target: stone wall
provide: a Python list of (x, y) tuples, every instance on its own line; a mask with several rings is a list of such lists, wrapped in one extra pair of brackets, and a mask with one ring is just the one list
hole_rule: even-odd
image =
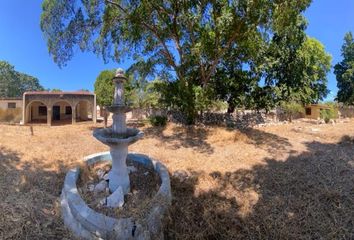
[[(262, 124), (270, 124), (285, 121), (287, 120), (285, 115), (280, 109), (276, 109), (267, 113), (264, 111), (259, 111), (259, 112), (251, 110), (238, 111), (231, 114), (227, 113), (219, 112), (209, 112), (198, 115), (197, 120), (196, 119), (197, 124), (229, 126), (229, 127), (244, 128), (251, 127)], [(186, 118), (181, 112), (175, 111), (168, 111), (168, 119), (172, 122), (186, 124)], [(300, 114), (299, 116), (294, 117), (293, 119), (301, 118)]]
[(339, 116), (342, 118), (354, 118), (354, 106), (343, 106), (339, 107), (338, 112), (339, 110)]

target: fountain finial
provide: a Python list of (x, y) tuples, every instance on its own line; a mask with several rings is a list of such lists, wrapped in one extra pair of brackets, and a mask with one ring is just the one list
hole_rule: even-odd
[(125, 74), (123, 69), (121, 68), (117, 68), (115, 75), (115, 77), (125, 77), (124, 74)]

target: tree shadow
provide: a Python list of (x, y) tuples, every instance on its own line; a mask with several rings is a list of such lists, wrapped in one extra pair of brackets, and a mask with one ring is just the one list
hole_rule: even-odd
[(149, 127), (144, 129), (145, 136), (157, 139), (162, 142), (167, 144), (169, 149), (174, 150), (181, 148), (179, 147), (190, 148), (194, 148), (192, 149), (201, 153), (205, 153), (210, 154), (214, 152), (213, 147), (207, 141), (208, 136), (211, 131), (206, 128), (194, 126), (182, 126), (174, 125), (172, 128), (172, 134), (165, 134), (166, 126), (154, 127)]
[(166, 219), (166, 239), (354, 239), (354, 142), (352, 138), (345, 137), (337, 144), (328, 144), (317, 142), (306, 142), (307, 151), (297, 155), (292, 155), (284, 161), (278, 161), (272, 158), (265, 159), (266, 165), (256, 165), (250, 170), (240, 170), (225, 173), (215, 172), (208, 174), (201, 172), (193, 172), (192, 176), (181, 182), (178, 178), (172, 178), (173, 202), (169, 219)]
[(66, 170), (62, 163), (58, 160), (59, 171), (50, 170), (50, 166), (41, 163), (46, 163), (41, 159), (32, 159), (36, 164), (21, 162), (21, 154), (0, 146), (0, 193), (0, 239), (73, 239), (73, 236), (65, 228), (61, 218), (59, 198)]
[(276, 150), (285, 150), (290, 147), (292, 146), (287, 138), (281, 137), (275, 134), (266, 132), (255, 128), (246, 128), (242, 129), (237, 130), (243, 134), (246, 135), (249, 140), (249, 143), (257, 146), (258, 147), (267, 151), (272, 155)]

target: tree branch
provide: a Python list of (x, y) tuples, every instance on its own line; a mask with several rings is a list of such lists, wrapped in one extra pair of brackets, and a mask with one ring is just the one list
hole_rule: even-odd
[[(140, 19), (141, 24), (148, 30), (155, 35), (163, 49), (162, 51), (167, 59), (169, 63), (173, 68), (178, 76), (179, 74), (180, 76), (177, 65), (175, 62), (173, 57), (168, 48), (166, 44), (163, 40), (158, 33), (156, 26), (148, 24), (142, 19)], [(130, 14), (129, 13), (126, 9), (116, 2), (109, 0), (105, 0), (106, 3), (111, 4), (115, 6), (121, 10), (124, 14), (128, 16)]]

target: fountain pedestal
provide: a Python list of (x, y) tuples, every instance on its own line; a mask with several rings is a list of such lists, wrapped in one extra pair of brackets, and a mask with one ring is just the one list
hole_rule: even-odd
[(109, 179), (109, 188), (111, 192), (113, 192), (120, 186), (121, 186), (124, 194), (126, 194), (131, 191), (130, 190), (130, 182), (129, 175), (126, 163), (126, 160), (128, 152), (128, 145), (123, 144), (121, 145), (111, 146), (110, 153), (112, 157), (112, 168), (108, 175)]
[[(114, 104), (106, 108), (108, 111), (113, 113), (113, 123), (112, 128), (103, 128), (94, 130), (93, 135), (96, 139), (110, 147), (110, 152), (98, 153), (85, 158), (85, 162), (87, 166), (91, 166), (97, 163), (108, 161), (112, 161), (112, 167), (108, 175), (108, 185), (111, 195), (106, 198), (107, 206), (115, 207), (116, 206), (121, 207), (124, 202), (124, 194), (130, 193), (130, 181), (126, 161), (127, 157), (132, 161), (141, 164), (157, 173), (161, 180), (161, 184), (158, 191), (150, 203), (151, 205), (146, 214), (138, 217), (113, 218), (97, 212), (90, 208), (81, 197), (76, 184), (80, 174), (80, 169), (76, 168), (69, 171), (66, 176), (61, 196), (62, 215), (66, 226), (70, 228), (75, 235), (83, 239), (138, 239), (142, 240), (159, 239), (163, 239), (163, 216), (171, 204), (172, 199), (169, 175), (168, 171), (164, 165), (151, 159), (147, 155), (128, 153), (128, 146), (143, 137), (143, 133), (137, 129), (133, 128), (127, 128), (126, 123), (126, 112), (130, 110), (124, 103), (124, 90), (123, 85), (126, 78), (122, 69), (118, 69), (113, 80), (115, 87)], [(111, 205), (108, 200), (113, 200)], [(113, 204), (118, 202), (119, 199), (119, 204)]]

